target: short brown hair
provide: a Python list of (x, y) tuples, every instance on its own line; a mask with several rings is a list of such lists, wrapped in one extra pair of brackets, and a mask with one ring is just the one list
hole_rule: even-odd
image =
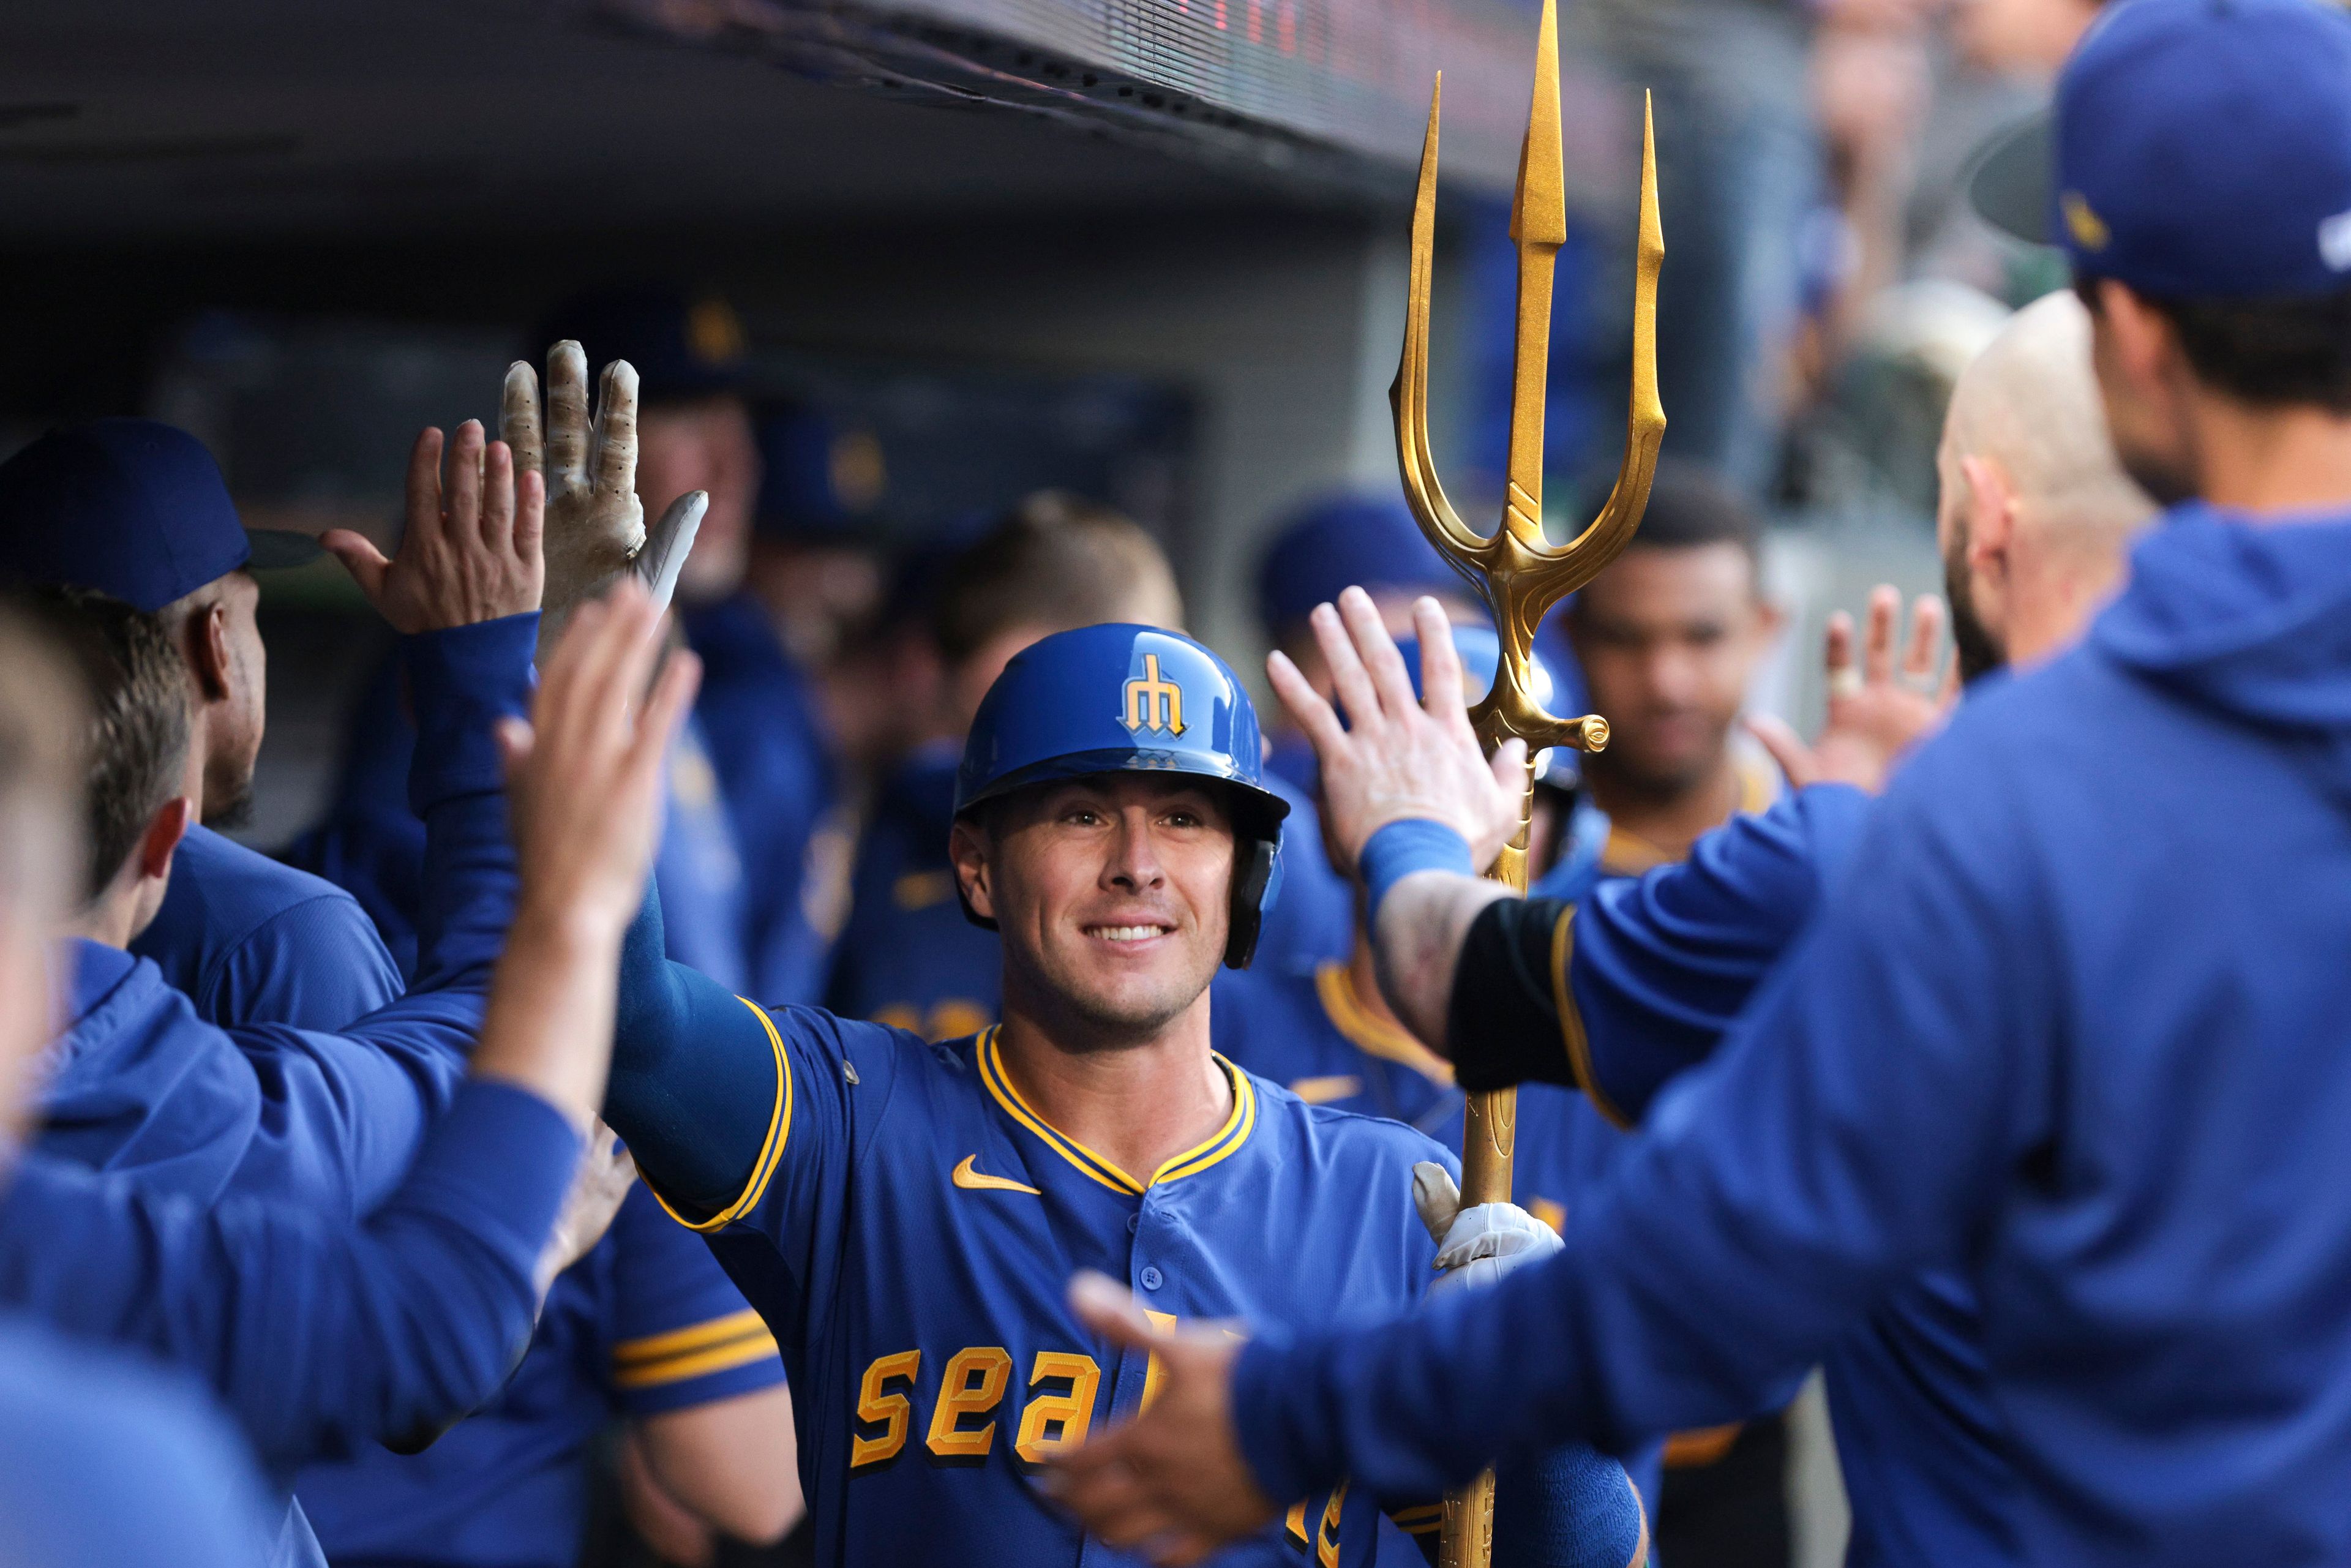
[(949, 664), (960, 664), (1004, 632), (1025, 623), (1061, 631), (1134, 614), (1139, 601), (1155, 597), (1173, 621), (1180, 619), (1181, 600), (1166, 556), (1143, 528), (1122, 514), (1064, 492), (1048, 490), (1031, 495), (1014, 507), (943, 567), (930, 616), (931, 637)]
[(86, 696), (75, 663), (45, 615), (13, 596), (0, 599), (0, 904), (16, 906), (37, 899), (47, 919), (54, 901), (78, 890), (57, 886), (80, 869), (78, 813), (87, 726)]
[(131, 853), (159, 808), (179, 792), (191, 739), (184, 663), (162, 613), (149, 614), (110, 596), (78, 589), (47, 588), (35, 594), (74, 657), (91, 704), (85, 754), (84, 795), (89, 849), (85, 899), (102, 892)]
[[(2197, 379), (2215, 390), (2257, 409), (2312, 403), (2338, 417), (2351, 413), (2351, 289), (2312, 298), (2213, 301), (2142, 296), (2147, 305), (2173, 323), (2182, 351)], [(2085, 275), (2075, 279), (2075, 291), (2095, 316), (2102, 308), (2097, 278)]]

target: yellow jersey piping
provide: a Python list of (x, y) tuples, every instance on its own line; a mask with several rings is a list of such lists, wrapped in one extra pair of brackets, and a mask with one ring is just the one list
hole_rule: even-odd
[(998, 1025), (980, 1034), (974, 1052), (984, 1085), (1007, 1113), (1092, 1180), (1116, 1190), (1138, 1197), (1151, 1185), (1189, 1175), (1222, 1160), (1248, 1139), (1255, 1120), (1255, 1097), (1247, 1077), (1219, 1055), (1214, 1058), (1231, 1083), (1235, 1103), (1225, 1123), (1207, 1141), (1163, 1163), (1148, 1184), (1142, 1183), (1102, 1156), (1051, 1127), (1020, 1095), (1001, 1065)]
[(702, 1348), (758, 1329), (764, 1332), (764, 1322), (756, 1311), (747, 1308), (737, 1312), (676, 1330), (622, 1342), (614, 1346), (612, 1354), (615, 1363), (627, 1364), (655, 1360)]
[(1449, 1086), (1455, 1082), (1452, 1066), (1400, 1027), (1373, 1014), (1357, 996), (1349, 969), (1343, 962), (1330, 961), (1317, 967), (1315, 977), (1318, 998), (1333, 1027), (1365, 1053), (1406, 1066), (1430, 1081)]
[(746, 1311), (691, 1327), (621, 1343), (613, 1351), (615, 1386), (630, 1389), (669, 1385), (746, 1365), (779, 1354), (772, 1335), (756, 1312)]
[(674, 1219), (697, 1232), (712, 1232), (748, 1213), (759, 1201), (788, 1143), (793, 1105), (793, 1086), (788, 1054), (770, 1016), (749, 999), (737, 997), (759, 1021), (769, 1040), (776, 1062), (778, 1086), (764, 1145), (742, 1192), (734, 1202), (707, 1219), (697, 1221), (684, 1217), (655, 1189), (654, 1198)]
[(1569, 979), (1569, 966), (1573, 954), (1572, 924), (1577, 909), (1571, 904), (1562, 914), (1553, 931), (1550, 967), (1555, 1004), (1573, 1079), (1589, 1101), (1608, 1121), (1620, 1129), (1628, 1129), (1633, 1125), (1598, 1084), (1585, 1027), (1574, 999)]

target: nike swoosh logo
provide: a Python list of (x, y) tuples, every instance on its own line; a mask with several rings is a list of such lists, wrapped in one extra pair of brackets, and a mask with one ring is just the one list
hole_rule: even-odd
[(974, 1169), (977, 1155), (967, 1155), (953, 1171), (951, 1179), (955, 1186), (968, 1190), (983, 1191), (993, 1190), (1017, 1192), (1041, 1197), (1040, 1188), (1012, 1180), (979, 1173)]

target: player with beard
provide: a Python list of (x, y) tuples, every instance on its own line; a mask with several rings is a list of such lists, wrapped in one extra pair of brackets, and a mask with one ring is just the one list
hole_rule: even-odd
[[(2113, 443), (2127, 471), (2171, 507), (2134, 548), (2128, 579), (2074, 647), (1979, 691), (1891, 783), (1808, 931), (1717, 1054), (1632, 1142), (1614, 1187), (1555, 1259), (1498, 1289), (1374, 1331), (1241, 1348), (1102, 1319), (1124, 1346), (1157, 1352), (1165, 1370), (1153, 1411), (1089, 1453), (1064, 1492), (1104, 1532), (1188, 1561), (1326, 1473), (1443, 1484), (1517, 1443), (1581, 1435), (1611, 1440), (1738, 1403), (1838, 1343), (1927, 1268), (1962, 1266), (1980, 1308), (1985, 1381), (2017, 1485), (2011, 1516), (2022, 1561), (2144, 1565), (2342, 1562), (2351, 1538), (2338, 1479), (2351, 1460), (2351, 1325), (2338, 1308), (2351, 1252), (2340, 933), (2351, 923), (2351, 16), (2310, 0), (2131, 0), (2091, 28), (2059, 82), (2052, 220), (2091, 308), (2092, 356)], [(1329, 723), (1323, 770), (1338, 822), (1337, 757), (1361, 762), (1344, 836), (1364, 847), (1376, 931), (1400, 968), (1436, 967), (1453, 1009), (1502, 978), (1457, 968), (1463, 934), (1504, 904), (1474, 883), (1458, 828), (1512, 804), (1401, 703), (1395, 744), (1353, 746)], [(1989, 648), (2001, 646), (1988, 595), (1977, 595)]]

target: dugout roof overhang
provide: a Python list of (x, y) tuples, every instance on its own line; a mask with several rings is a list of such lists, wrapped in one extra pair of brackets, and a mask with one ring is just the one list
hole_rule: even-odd
[[(0, 245), (363, 237), (370, 233), (893, 221), (1287, 204), (1390, 205), (1406, 193), (1434, 71), (1447, 72), (1447, 187), (1507, 192), (1530, 79), (1534, 14), (1518, 0), (895, 0), (887, 6), (722, 0), (15, 0), (0, 11)], [(1596, 89), (1569, 62), (1569, 165), (1604, 184), (1622, 178)]]

